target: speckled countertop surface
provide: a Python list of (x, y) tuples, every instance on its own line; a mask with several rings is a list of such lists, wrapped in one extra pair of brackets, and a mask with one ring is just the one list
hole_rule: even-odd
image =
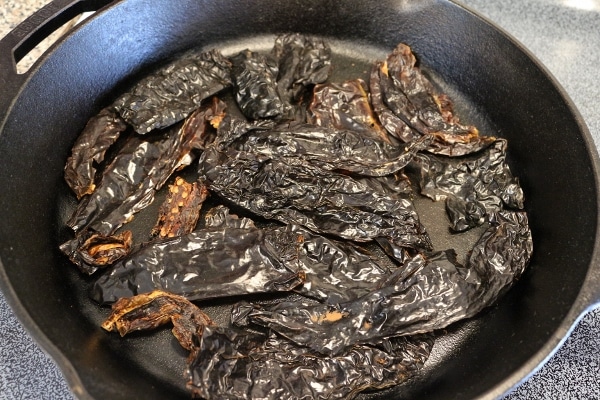
[[(597, 105), (600, 94), (600, 0), (461, 0), (464, 4), (495, 22), (524, 44), (552, 73), (566, 90), (583, 116), (597, 145), (600, 146), (600, 112)], [(587, 313), (557, 353), (535, 374), (504, 399), (508, 400), (551, 399), (600, 399), (600, 309)], [(0, 400), (29, 399), (71, 399), (72, 397), (60, 371), (53, 362), (32, 340), (12, 313), (2, 294), (0, 294)], [(0, 0), (0, 38), (26, 17), (49, 1), (45, 0)]]

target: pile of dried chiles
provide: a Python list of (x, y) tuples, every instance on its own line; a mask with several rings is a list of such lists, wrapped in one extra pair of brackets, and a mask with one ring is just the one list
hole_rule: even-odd
[[(174, 336), (189, 353), (186, 383), (193, 396), (208, 399), (318, 399), (352, 398), (362, 391), (390, 387), (410, 379), (425, 364), (433, 345), (436, 331), (476, 314), (496, 301), (524, 271), (532, 252), (532, 239), (523, 205), (523, 191), (506, 162), (507, 140), (479, 134), (477, 127), (461, 124), (449, 96), (440, 92), (419, 66), (409, 46), (400, 43), (384, 60), (375, 62), (368, 78), (331, 83), (332, 50), (323, 40), (292, 33), (278, 36), (270, 53), (245, 50), (227, 58), (217, 50), (188, 52), (144, 77), (91, 119), (77, 139), (65, 167), (65, 178), (80, 201), (67, 223), (76, 236), (60, 248), (84, 274), (98, 274), (89, 296), (101, 305), (112, 304), (112, 312), (102, 327), (122, 334), (172, 323)], [(462, 262), (454, 249), (435, 249), (413, 201), (422, 196), (444, 202), (448, 217), (438, 221), (455, 235), (481, 230)], [(135, 214), (148, 206), (162, 186), (166, 195), (153, 228), (136, 241), (127, 226)], [(231, 323), (220, 327), (196, 305), (203, 300), (246, 295), (231, 308)], [(277, 301), (253, 302), (253, 295), (278, 292)], [(198, 171), (190, 183), (181, 174), (182, 169)]]

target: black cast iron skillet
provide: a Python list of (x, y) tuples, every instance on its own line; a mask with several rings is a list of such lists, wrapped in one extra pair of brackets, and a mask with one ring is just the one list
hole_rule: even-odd
[[(582, 314), (600, 302), (600, 262), (598, 252), (598, 162), (593, 142), (578, 113), (549, 73), (519, 44), (486, 21), (451, 2), (436, 0), (411, 1), (403, 0), (273, 0), (234, 1), (230, 0), (132, 0), (116, 1), (54, 0), (0, 41), (0, 285), (13, 309), (32, 335), (59, 364), (76, 397), (100, 399), (189, 399), (182, 376), (185, 356), (166, 329), (151, 335), (135, 335), (126, 340), (100, 330), (99, 323), (107, 314), (88, 299), (87, 290), (91, 280), (82, 278), (56, 248), (70, 234), (63, 225), (75, 202), (63, 180), (62, 169), (74, 139), (88, 119), (132, 81), (154, 65), (186, 49), (219, 47), (230, 53), (244, 48), (267, 49), (277, 33), (295, 31), (325, 37), (348, 68), (337, 68), (337, 78), (361, 74), (373, 59), (382, 57), (401, 41), (410, 44), (425, 70), (457, 100), (464, 120), (478, 124), (484, 133), (502, 136), (509, 139), (510, 162), (515, 174), (521, 178), (536, 249), (528, 272), (500, 302), (474, 319), (453, 325), (437, 344), (429, 362), (416, 379), (385, 392), (363, 395), (368, 398), (487, 399), (499, 397), (528, 377), (558, 348)], [(43, 37), (81, 11), (101, 9), (94, 17), (64, 38), (27, 73), (18, 76), (13, 65)], [(224, 304), (207, 307), (216, 314)]]

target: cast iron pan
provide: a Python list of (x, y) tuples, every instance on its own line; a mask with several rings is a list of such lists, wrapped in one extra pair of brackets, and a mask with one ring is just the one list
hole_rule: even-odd
[[(59, 364), (76, 396), (85, 399), (189, 399), (182, 376), (186, 357), (166, 328), (152, 335), (134, 335), (126, 340), (100, 330), (99, 323), (108, 313), (91, 302), (86, 293), (91, 280), (83, 278), (56, 248), (69, 234), (63, 224), (76, 203), (63, 180), (63, 166), (75, 138), (89, 118), (139, 76), (166, 59), (191, 48), (220, 48), (229, 54), (247, 47), (258, 50), (269, 48), (276, 33), (295, 31), (327, 38), (338, 58), (350, 67), (336, 69), (336, 78), (360, 76), (374, 59), (382, 58), (400, 41), (410, 44), (425, 70), (455, 98), (464, 121), (477, 124), (483, 132), (508, 138), (510, 162), (524, 189), (535, 249), (530, 269), (501, 301), (474, 319), (453, 325), (436, 345), (430, 361), (416, 378), (391, 390), (363, 395), (368, 398), (489, 399), (503, 395), (537, 369), (558, 347), (584, 312), (600, 302), (600, 262), (598, 254), (598, 162), (593, 142), (578, 113), (548, 72), (521, 46), (493, 25), (455, 4), (439, 0), (410, 1), (404, 0), (257, 0), (245, 2), (230, 0), (130, 0), (116, 1), (54, 0), (0, 41), (0, 283), (6, 297), (30, 333)], [(18, 76), (13, 65), (42, 38), (76, 14), (86, 10), (100, 10), (97, 14), (62, 40), (28, 72)], [(215, 314), (228, 304), (212, 304), (206, 310)]]

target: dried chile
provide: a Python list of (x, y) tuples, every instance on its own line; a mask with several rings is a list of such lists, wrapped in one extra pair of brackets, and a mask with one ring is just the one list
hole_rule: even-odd
[(231, 62), (217, 50), (212, 50), (207, 52), (197, 53), (191, 53), (177, 59), (142, 79), (127, 92), (118, 98), (112, 105), (126, 122), (133, 126), (137, 133), (144, 134), (154, 129), (161, 129), (172, 125), (182, 120), (199, 107), (205, 99), (217, 93), (231, 85)]
[(407, 266), (406, 270), (400, 268), (396, 277), (388, 280), (390, 284), (353, 301), (336, 304), (309, 305), (298, 302), (286, 302), (264, 307), (242, 303), (234, 310), (235, 322), (242, 325), (250, 321), (269, 328), (300, 345), (322, 354), (337, 355), (356, 344), (373, 343), (385, 337), (423, 333), (443, 328), (456, 321), (471, 317), (492, 303), (519, 278), (529, 261), (532, 250), (532, 241), (526, 214), (522, 212), (500, 211), (491, 216), (491, 224), (475, 245), (466, 268), (457, 263), (454, 251), (439, 252), (426, 257), (418, 255)]
[(414, 193), (410, 178), (402, 172), (399, 172), (381, 177), (359, 176), (355, 177), (355, 179), (369, 187), (374, 191), (378, 193), (384, 193), (389, 196), (409, 199), (413, 199)]
[(333, 303), (355, 299), (373, 290), (387, 281), (397, 265), (391, 260), (377, 258), (351, 243), (332, 240), (313, 233), (297, 225), (266, 228), (258, 228), (248, 219), (229, 214), (226, 208), (220, 206), (207, 213), (205, 228), (175, 239), (160, 241), (147, 245), (131, 255), (128, 259), (117, 264), (94, 284), (92, 296), (97, 302), (110, 303), (121, 297), (127, 297), (157, 289), (166, 290), (193, 300), (268, 292), (293, 290), (303, 295), (322, 302)]
[(374, 63), (370, 73), (369, 88), (373, 110), (383, 127), (389, 132), (391, 136), (401, 140), (403, 142), (410, 142), (417, 139), (422, 135), (408, 125), (391, 110), (384, 102), (384, 94), (381, 83), (383, 73), (384, 67), (384, 63), (380, 61)]
[(132, 246), (132, 235), (131, 231), (124, 231), (120, 233), (110, 236), (106, 236), (98, 233), (88, 232), (82, 234), (60, 246), (60, 250), (79, 268), (81, 272), (91, 275), (99, 269), (109, 266), (130, 253)]
[(506, 161), (507, 140), (497, 139), (494, 144), (480, 154), (474, 159), (456, 162), (439, 158), (433, 155), (417, 154), (410, 165), (417, 171), (417, 178), (422, 194), (431, 198), (436, 201), (446, 200), (446, 208), (452, 224), (452, 230), (460, 232), (483, 223), (489, 214), (505, 207), (522, 209), (524, 204), (524, 194), (517, 178), (513, 176)]
[(398, 172), (408, 164), (419, 150), (423, 150), (431, 143), (432, 137), (427, 135), (417, 139), (413, 142), (399, 146), (394, 146), (382, 141), (351, 130), (334, 130), (330, 128), (315, 125), (293, 122), (277, 125), (271, 129), (265, 129), (261, 126), (250, 129), (235, 142), (228, 144), (237, 150), (249, 153), (260, 154), (271, 158), (280, 157), (305, 160), (311, 164), (326, 170), (346, 171), (360, 175), (373, 176), (384, 176)]
[(374, 240), (387, 243), (393, 248), (409, 247), (420, 249), (431, 249), (431, 242), (410, 200), (376, 192), (374, 188), (346, 175), (324, 170), (295, 158), (271, 158), (259, 154), (239, 151), (230, 147), (219, 151), (216, 146), (209, 146), (200, 159), (200, 178), (208, 184), (211, 191), (219, 194), (222, 198), (263, 217), (278, 220), (285, 223), (302, 225), (316, 232), (331, 234), (343, 238), (361, 242)]
[(203, 106), (196, 110), (186, 118), (182, 127), (182, 131), (195, 133), (191, 147), (195, 149), (203, 150), (208, 144), (213, 142), (216, 136), (216, 133), (221, 124), (226, 117), (226, 111), (227, 105), (216, 96), (209, 101), (207, 100)]
[(270, 57), (249, 50), (245, 50), (230, 58), (233, 65), (232, 71), (236, 100), (244, 115), (251, 119), (270, 118), (278, 117), (282, 115), (284, 105), (279, 96), (277, 88), (277, 78), (279, 71), (277, 61)]
[(200, 211), (203, 203), (209, 195), (207, 186), (198, 182), (188, 183), (182, 177), (177, 177), (173, 185), (169, 185), (167, 197), (159, 209), (159, 217), (157, 222), (152, 230), (151, 235), (161, 238), (170, 238), (190, 233), (195, 229), (198, 220), (200, 216)]
[(285, 232), (296, 232), (300, 240), (297, 257), (298, 269), (303, 272), (304, 278), (303, 284), (296, 287), (293, 291), (320, 302), (335, 304), (342, 301), (347, 301), (358, 298), (385, 283), (398, 265), (385, 257), (380, 258), (376, 257), (348, 241), (336, 241), (313, 233), (297, 225), (288, 225), (284, 228), (280, 228)]
[(172, 332), (184, 349), (193, 350), (196, 346), (197, 340), (202, 334), (205, 327), (214, 325), (211, 319), (195, 305), (183, 297), (159, 290), (127, 298), (122, 298), (113, 304), (111, 313), (102, 324), (102, 328), (108, 331), (117, 331), (122, 336), (135, 331), (146, 330), (151, 330), (171, 322), (173, 326)]
[(80, 202), (74, 213), (67, 223), (74, 231), (79, 232), (87, 229), (107, 235), (114, 233), (119, 227), (130, 220), (134, 215), (152, 202), (156, 191), (161, 188), (174, 171), (190, 162), (190, 154), (205, 133), (206, 125), (197, 123), (199, 119), (210, 118), (215, 115), (214, 109), (222, 107), (219, 102), (208, 102), (208, 104), (197, 110), (189, 119), (195, 123), (185, 123), (151, 135), (133, 135), (106, 168), (96, 190)]
[(309, 106), (309, 123), (338, 130), (350, 130), (392, 145), (392, 139), (376, 117), (370, 103), (366, 83), (361, 79), (347, 80), (341, 84), (329, 83), (319, 84), (314, 87), (312, 100)]
[(225, 216), (211, 219), (223, 224), (215, 227), (209, 225), (202, 229), (180, 237), (162, 240), (146, 245), (126, 259), (114, 265), (112, 269), (98, 279), (93, 286), (91, 297), (99, 303), (111, 303), (122, 297), (127, 297), (160, 289), (194, 300), (258, 293), (289, 291), (303, 282), (304, 274), (298, 270), (297, 262), (298, 248), (301, 244), (299, 233), (278, 229), (259, 229), (249, 219), (240, 220), (236, 217), (229, 217), (224, 210)]
[(115, 111), (110, 108), (105, 108), (89, 120), (72, 147), (71, 154), (68, 159), (64, 168), (65, 180), (69, 186), (77, 196), (78, 199), (93, 192), (95, 188), (96, 166), (104, 160), (105, 154), (109, 147), (114, 144), (122, 132), (126, 130), (127, 126), (126, 124)]
[(404, 382), (421, 369), (428, 357), (432, 347), (432, 340), (427, 337), (412, 338), (394, 337), (373, 345), (358, 345), (335, 357), (325, 357), (304, 347), (297, 346), (276, 335), (267, 335), (217, 327), (206, 327), (201, 339), (198, 350), (193, 352), (188, 370), (188, 387), (194, 396), (206, 399), (280, 399), (284, 400), (301, 399), (352, 399), (361, 391), (388, 387)]
[(376, 63), (371, 74), (371, 86), (374, 108), (385, 128), (394, 136), (404, 141), (413, 141), (415, 137), (425, 134), (433, 134), (435, 139), (427, 150), (432, 153), (453, 156), (460, 156), (479, 151), (494, 142), (495, 137), (480, 136), (478, 130), (472, 126), (465, 126), (460, 124), (458, 118), (453, 112), (451, 102), (447, 95), (437, 95), (431, 83), (416, 65), (416, 59), (409, 46), (401, 43), (393, 51), (384, 62)]
[(284, 107), (282, 118), (287, 119), (305, 120), (306, 112), (302, 104), (308, 97), (309, 91), (313, 85), (325, 82), (329, 75), (331, 68), (331, 49), (323, 40), (299, 34), (285, 34), (277, 37), (271, 54), (278, 62), (277, 90)]

